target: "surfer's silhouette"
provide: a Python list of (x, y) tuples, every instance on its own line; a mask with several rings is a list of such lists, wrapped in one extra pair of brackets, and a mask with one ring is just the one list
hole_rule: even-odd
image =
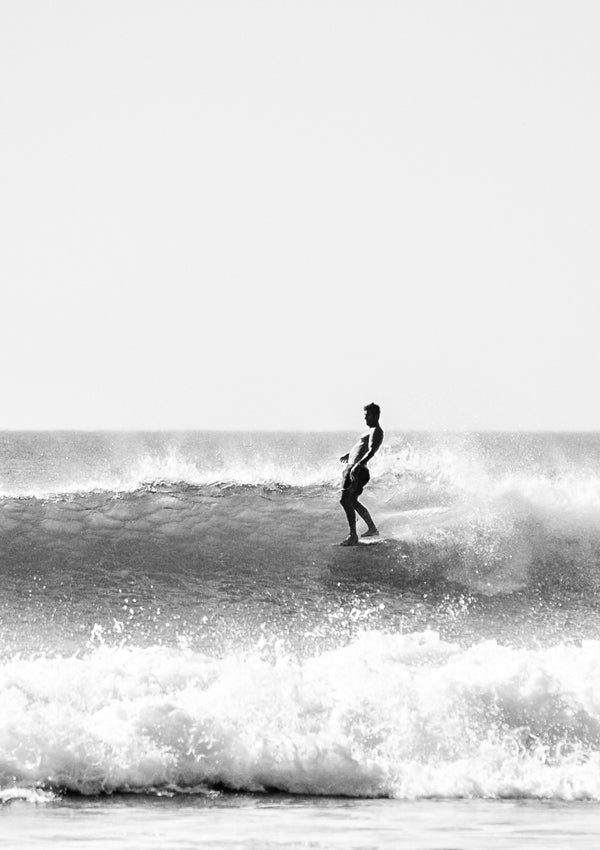
[(381, 446), (384, 434), (379, 424), (380, 408), (376, 403), (370, 403), (364, 407), (366, 424), (369, 430), (363, 434), (349, 452), (341, 457), (340, 461), (346, 464), (343, 480), (343, 488), (340, 502), (346, 514), (350, 530), (349, 536), (339, 545), (348, 546), (357, 545), (359, 541), (356, 530), (356, 512), (365, 521), (368, 527), (362, 537), (377, 537), (379, 533), (368, 511), (357, 499), (370, 479), (370, 475), (367, 464)]

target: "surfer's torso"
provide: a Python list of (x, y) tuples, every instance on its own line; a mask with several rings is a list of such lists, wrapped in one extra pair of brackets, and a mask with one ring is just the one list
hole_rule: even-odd
[(378, 425), (363, 434), (350, 450), (348, 456), (348, 465), (351, 467), (362, 459), (369, 451), (370, 447), (375, 446), (378, 448), (383, 439), (383, 431)]

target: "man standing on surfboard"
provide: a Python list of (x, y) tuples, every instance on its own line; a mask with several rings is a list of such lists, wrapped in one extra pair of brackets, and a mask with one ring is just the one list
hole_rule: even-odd
[(340, 502), (346, 514), (350, 529), (349, 536), (339, 545), (346, 546), (358, 545), (358, 538), (356, 530), (356, 512), (365, 521), (368, 527), (362, 537), (377, 537), (379, 533), (368, 511), (357, 499), (370, 479), (370, 475), (367, 464), (381, 446), (384, 434), (379, 424), (380, 408), (377, 404), (371, 403), (364, 407), (366, 424), (369, 430), (363, 434), (349, 452), (341, 457), (340, 461), (347, 464), (344, 472), (342, 496)]

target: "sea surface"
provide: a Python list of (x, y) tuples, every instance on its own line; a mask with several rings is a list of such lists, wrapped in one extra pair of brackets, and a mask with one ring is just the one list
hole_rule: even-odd
[(339, 547), (348, 530), (339, 497), (343, 455), (358, 433), (76, 432), (0, 432), (0, 847), (105, 848), (458, 848), (598, 847), (600, 830), (600, 434), (464, 434), (390, 433), (371, 465), (371, 482), (361, 497), (382, 532), (379, 541)]

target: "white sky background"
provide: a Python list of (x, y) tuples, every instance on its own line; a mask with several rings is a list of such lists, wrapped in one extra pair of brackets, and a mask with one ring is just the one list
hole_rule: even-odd
[(0, 0), (0, 194), (1, 380), (0, 428), (357, 428), (365, 402), (380, 402), (384, 427), (400, 429), (600, 429), (600, 49), (600, 2), (576, 0), (413, 0), (244, 0), (162, 0)]

